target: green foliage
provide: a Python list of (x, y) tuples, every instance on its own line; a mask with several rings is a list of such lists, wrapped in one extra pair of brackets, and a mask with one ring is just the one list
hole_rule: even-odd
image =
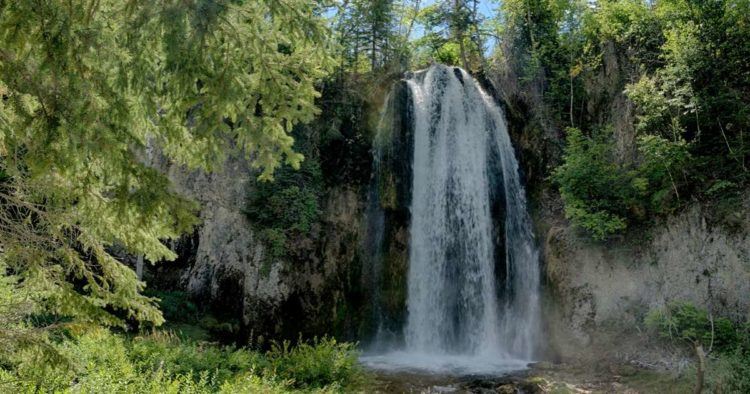
[(158, 3), (114, 0), (64, 1), (0, 1), (0, 206), (0, 248), (6, 268), (0, 274), (14, 276), (8, 285), (21, 294), (32, 288), (45, 313), (60, 320), (46, 328), (53, 330), (66, 323), (124, 326), (127, 320), (163, 322), (154, 300), (141, 294), (143, 286), (133, 271), (109, 254), (114, 247), (155, 262), (176, 257), (163, 241), (178, 237), (197, 223), (196, 205), (170, 189), (167, 177), (147, 164), (155, 151), (177, 165), (211, 170), (233, 151), (245, 154), (266, 180), (284, 163), (298, 168), (303, 156), (293, 150), (292, 127), (312, 120), (317, 113), (315, 84), (333, 65), (327, 50), (327, 28), (315, 2), (305, 0), (269, 1), (164, 1)]
[(322, 90), (321, 107), (328, 116), (319, 118), (311, 127), (318, 136), (318, 145), (320, 165), (324, 181), (327, 186), (355, 185), (364, 185), (369, 181), (371, 174), (372, 152), (372, 137), (376, 126), (375, 109), (380, 110), (379, 102), (382, 89), (389, 89), (391, 77), (385, 80), (376, 75), (365, 77), (354, 75), (345, 75), (335, 80), (327, 81)]
[(162, 312), (165, 322), (162, 328), (169, 331), (186, 340), (207, 340), (216, 341), (223, 344), (234, 344), (240, 336), (240, 323), (235, 319), (229, 318), (217, 319), (208, 309), (195, 304), (187, 293), (180, 291), (159, 291), (149, 290), (147, 294), (159, 299), (159, 307)]
[(356, 383), (363, 375), (357, 357), (357, 352), (352, 344), (338, 342), (334, 339), (325, 337), (321, 339), (316, 339), (311, 343), (300, 343), (295, 347), (291, 347), (289, 342), (275, 343), (268, 355), (272, 368), (277, 375), (283, 379), (290, 381), (297, 388), (307, 387), (320, 388), (340, 383), (351, 384)]
[(636, 104), (638, 108), (636, 130), (642, 133), (650, 133), (672, 137), (679, 137), (682, 133), (679, 124), (674, 124), (673, 119), (670, 115), (675, 109), (670, 100), (662, 90), (658, 79), (653, 77), (643, 76), (638, 82), (631, 84), (626, 87), (625, 91), (629, 98)]
[(283, 168), (277, 172), (274, 182), (258, 182), (249, 194), (245, 212), (250, 220), (258, 229), (260, 235), (268, 248), (268, 258), (276, 259), (288, 256), (290, 251), (294, 249), (294, 242), (301, 237), (309, 236), (320, 217), (320, 202), (323, 192), (323, 182), (322, 173), (317, 156), (317, 148), (312, 141), (304, 141), (304, 151), (309, 152), (308, 157), (298, 170)]
[(400, 73), (408, 69), (421, 68), (434, 61), (463, 66), (472, 71), (478, 71), (482, 69), (486, 37), (491, 35), (486, 27), (487, 23), (479, 11), (481, 0), (444, 0), (429, 2), (418, 0), (397, 1), (393, 0), (352, 0), (348, 1), (337, 1), (332, 23), (339, 46), (339, 68), (341, 72), (386, 76), (392, 73)]
[(480, 72), (484, 66), (484, 44), (487, 33), (485, 29), (486, 22), (478, 10), (478, 0), (451, 0), (449, 1), (438, 1), (422, 7), (415, 18), (423, 30), (422, 36), (413, 41), (414, 49), (414, 63), (421, 67), (433, 62), (464, 67), (470, 72)]
[(706, 192), (707, 195), (712, 196), (717, 196), (729, 194), (733, 194), (737, 189), (737, 184), (733, 182), (725, 180), (719, 180), (712, 185)]
[(639, 140), (638, 149), (641, 159), (639, 163), (618, 162), (611, 133), (607, 129), (594, 132), (592, 136), (585, 136), (579, 129), (569, 128), (563, 164), (554, 170), (553, 177), (559, 186), (565, 209), (566, 217), (572, 220), (574, 224), (586, 230), (594, 239), (603, 240), (626, 229), (629, 225), (643, 221), (650, 215), (667, 213), (673, 206), (677, 188), (675, 181), (676, 175), (688, 159), (684, 141), (673, 143), (660, 137), (648, 135)]
[[(27, 340), (17, 340), (14, 336), (33, 335), (32, 331), (24, 330), (29, 323), (26, 319), (29, 315), (40, 312), (39, 297), (34, 295), (34, 291), (26, 287), (18, 287), (19, 278), (14, 275), (2, 275), (0, 278), (0, 362), (1, 364), (24, 344)], [(8, 267), (0, 257), (0, 272), (7, 272)]]
[[(655, 2), (636, 0), (610, 0), (597, 2), (595, 8), (574, 0), (503, 1), (505, 26), (499, 57), (515, 67), (528, 105), (559, 128), (575, 127), (592, 138), (587, 147), (569, 145), (582, 142), (577, 136), (568, 137), (568, 147), (556, 176), (569, 218), (599, 239), (624, 230), (645, 216), (669, 213), (694, 197), (713, 199), (725, 198), (713, 185), (735, 184), (740, 191), (749, 180), (747, 130), (750, 119), (750, 66), (746, 60), (750, 55), (750, 4), (747, 0), (724, 0), (709, 2), (690, 0), (667, 0)], [(632, 102), (634, 119), (630, 118), (622, 104), (623, 97)], [(617, 129), (616, 137), (597, 138), (603, 129)], [(612, 191), (602, 188), (604, 182), (612, 183)], [(602, 179), (585, 179), (598, 176)]]
[[(591, 61), (586, 57), (580, 58), (582, 53), (587, 53), (581, 27), (583, 17), (587, 8), (585, 2), (562, 0), (509, 0), (502, 2), (502, 17), (504, 25), (501, 40), (503, 44), (497, 51), (496, 57), (503, 58), (516, 65), (519, 79), (526, 89), (536, 89), (537, 84), (543, 82), (542, 102), (536, 102), (531, 105), (547, 104), (551, 110), (544, 116), (549, 116), (556, 121), (564, 122), (569, 120), (572, 110), (569, 99), (571, 89), (580, 96), (583, 87), (580, 75), (582, 65)], [(574, 126), (571, 120), (566, 126)]]
[(433, 54), (434, 59), (438, 62), (443, 64), (456, 66), (460, 66), (461, 62), (460, 57), (460, 47), (458, 43), (452, 42), (447, 42), (435, 50)]
[(707, 386), (713, 392), (747, 392), (750, 387), (750, 323), (737, 324), (725, 318), (712, 316), (706, 311), (684, 302), (671, 303), (661, 310), (651, 310), (645, 320), (646, 325), (664, 338), (692, 344), (699, 343), (709, 352), (710, 360), (707, 370)]
[(242, 349), (236, 349), (232, 347), (220, 347), (203, 343), (196, 343), (182, 340), (168, 332), (164, 333), (156, 333), (146, 337), (135, 337), (128, 344), (128, 357), (138, 369), (145, 370), (159, 368), (168, 369), (172, 374), (183, 375), (207, 371), (211, 372), (213, 380), (224, 381), (229, 379), (239, 373), (256, 368), (264, 368), (267, 363), (262, 354)]
[(579, 129), (568, 129), (567, 143), (564, 163), (554, 171), (554, 178), (560, 186), (560, 190), (565, 206), (566, 217), (592, 234), (595, 239), (603, 239), (626, 228), (628, 212), (628, 206), (637, 191), (633, 184), (634, 176), (626, 171), (614, 161), (613, 149), (608, 133), (602, 132), (591, 138), (584, 136)]
[[(333, 22), (340, 51), (340, 69), (355, 73), (377, 72), (390, 69), (400, 69), (404, 67), (407, 60), (408, 52), (407, 37), (401, 34), (401, 27), (395, 14), (399, 13), (398, 2), (391, 0), (353, 0), (341, 2), (338, 6)], [(400, 20), (404, 22), (406, 15)]]
[[(258, 224), (277, 227), (300, 232), (309, 232), (312, 226), (317, 220), (319, 213), (318, 201), (320, 190), (320, 171), (317, 167), (313, 170), (316, 179), (308, 178), (310, 174), (298, 173), (290, 173), (289, 177), (282, 175), (274, 187), (261, 186), (257, 193), (253, 193), (254, 198), (247, 212)], [(263, 197), (265, 201), (262, 209), (258, 209), (259, 201)], [(294, 183), (298, 179), (303, 183), (302, 187)], [(309, 182), (312, 186), (306, 187)]]
[(750, 54), (750, 3), (743, 0), (727, 0), (718, 2), (699, 2), (665, 1), (658, 10), (670, 23), (666, 32), (667, 40), (663, 48), (663, 55), (667, 63), (662, 72), (666, 81), (672, 81), (666, 87), (670, 98), (679, 102), (680, 111), (675, 116), (688, 134), (695, 134), (694, 150), (701, 155), (694, 168), (699, 180), (706, 178), (719, 180), (724, 179), (744, 185), (748, 178), (747, 160), (750, 150), (746, 142), (747, 126), (750, 122), (750, 95), (750, 66), (745, 60)]
[(745, 393), (750, 392), (750, 352), (746, 347), (744, 350), (739, 348), (731, 352), (726, 352), (719, 355), (709, 364), (707, 375), (707, 385), (713, 392), (720, 393)]
[(684, 168), (689, 163), (690, 157), (687, 143), (679, 138), (675, 141), (671, 141), (656, 135), (645, 135), (637, 139), (637, 151), (641, 157), (637, 167), (639, 178), (649, 183), (643, 185), (649, 190), (644, 192), (644, 198), (649, 207), (650, 212), (657, 214), (669, 213), (674, 204), (672, 199), (679, 198), (678, 189), (684, 178)]
[[(273, 228), (266, 228), (261, 230), (259, 234), (260, 237), (264, 242), (267, 248), (269, 258), (277, 259), (285, 257), (289, 246), (287, 245), (288, 239), (283, 228), (271, 227)], [(265, 265), (264, 275), (270, 274), (270, 260), (267, 265)]]
[(622, 51), (627, 53), (632, 64), (645, 67), (650, 70), (660, 64), (659, 52), (664, 40), (664, 34), (662, 30), (662, 20), (656, 16), (652, 9), (646, 2), (639, 0), (620, 0), (618, 1), (602, 1), (600, 8), (593, 12), (589, 11), (584, 18), (581, 28), (589, 46), (590, 55), (598, 54), (607, 43), (613, 43)]
[(159, 307), (165, 320), (168, 321), (194, 322), (200, 316), (201, 312), (196, 304), (194, 304), (187, 293), (180, 291), (153, 291), (148, 293), (159, 300)]
[(285, 351), (265, 354), (243, 348), (223, 347), (205, 343), (185, 342), (168, 333), (156, 333), (148, 336), (129, 339), (102, 329), (98, 329), (79, 334), (55, 344), (59, 352), (75, 362), (71, 367), (49, 364), (37, 364), (32, 354), (19, 354), (12, 364), (5, 363), (0, 369), (0, 390), (7, 392), (29, 393), (106, 392), (131, 393), (281, 393), (302, 391), (341, 392), (355, 388), (364, 378), (363, 372), (357, 367), (356, 358), (350, 345), (338, 344), (331, 340), (324, 340), (298, 348), (287, 347)]
[(714, 318), (710, 317), (707, 311), (699, 309), (690, 303), (671, 303), (663, 310), (653, 310), (647, 316), (645, 322), (647, 326), (653, 328), (662, 336), (669, 339), (685, 340), (691, 343), (697, 341), (707, 347), (712, 346), (719, 351), (732, 351), (740, 344), (741, 340), (740, 330), (734, 326), (730, 320), (720, 317)]

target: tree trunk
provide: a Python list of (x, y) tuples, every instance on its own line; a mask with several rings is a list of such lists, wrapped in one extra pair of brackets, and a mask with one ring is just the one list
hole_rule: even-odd
[(371, 68), (373, 71), (376, 69), (377, 37), (376, 27), (375, 23), (373, 23), (372, 28), (372, 33), (371, 40), (372, 38), (371, 47)]
[(574, 115), (573, 111), (574, 99), (574, 89), (573, 78), (572, 73), (569, 77), (570, 91), (570, 96), (569, 111), (571, 127), (574, 127)]
[(697, 379), (696, 386), (694, 392), (696, 394), (700, 394), (703, 392), (704, 380), (706, 366), (706, 362), (705, 353), (702, 344), (696, 341), (694, 344), (695, 351), (698, 359), (697, 374)]
[(416, 20), (419, 13), (420, 7), (420, 0), (416, 0), (415, 4), (414, 5), (414, 14), (412, 18), (409, 22), (409, 25), (406, 31), (405, 36), (405, 41), (409, 42), (410, 37), (415, 21)]
[(481, 32), (480, 19), (478, 9), (479, 0), (474, 0), (472, 10), (472, 23), (474, 27), (474, 35), (472, 35), (474, 43), (477, 48), (477, 54), (481, 69), (485, 71), (489, 69), (487, 66), (485, 57), (484, 56), (484, 43), (482, 39)]
[(454, 0), (454, 12), (452, 24), (454, 25), (454, 35), (459, 44), (462, 67), (469, 73), (468, 61), (464, 40), (464, 31), (460, 21), (461, 4), (462, 0)]
[(142, 280), (144, 262), (144, 258), (143, 255), (139, 255), (136, 262), (136, 273), (138, 280)]

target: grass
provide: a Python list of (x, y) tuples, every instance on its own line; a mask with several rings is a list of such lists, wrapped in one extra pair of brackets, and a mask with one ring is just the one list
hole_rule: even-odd
[(622, 383), (638, 392), (651, 393), (676, 394), (689, 393), (693, 391), (694, 387), (694, 383), (692, 379), (684, 374), (680, 376), (672, 373), (641, 370), (636, 373), (628, 376), (623, 376)]

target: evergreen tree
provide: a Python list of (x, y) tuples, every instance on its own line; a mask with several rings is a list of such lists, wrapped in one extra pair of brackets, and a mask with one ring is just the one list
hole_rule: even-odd
[[(176, 257), (162, 241), (179, 236), (196, 223), (196, 206), (170, 189), (167, 178), (141, 160), (154, 147), (178, 165), (211, 170), (232, 150), (245, 154), (260, 171), (260, 177), (268, 180), (283, 162), (297, 168), (304, 157), (292, 150), (291, 127), (314, 118), (315, 81), (324, 76), (332, 62), (326, 47), (327, 29), (316, 3), (305, 0), (257, 0), (249, 1), (163, 0), (158, 2), (109, 0), (74, 1), (36, 0), (0, 1), (0, 260), (4, 284), (18, 293), (34, 287), (34, 301), (53, 321), (121, 325), (128, 318), (159, 323), (163, 320), (152, 299), (139, 294), (143, 287), (132, 270), (109, 254), (113, 246), (155, 261)], [(25, 342), (18, 332), (29, 325), (28, 315), (0, 316), (0, 340), (7, 349)], [(50, 328), (50, 322), (36, 324)]]
[(379, 0), (345, 0), (339, 4), (335, 24), (341, 51), (341, 67), (354, 72), (377, 72), (385, 70), (403, 70), (407, 68), (409, 57), (408, 38), (415, 18), (413, 14), (414, 10), (419, 8), (420, 1), (416, 0), (412, 5), (409, 1)]
[(443, 0), (430, 5), (422, 9), (418, 17), (425, 30), (424, 36), (416, 41), (417, 46), (427, 50), (426, 54), (430, 61), (435, 61), (451, 65), (458, 65), (469, 71), (477, 71), (484, 66), (483, 19), (478, 10), (479, 1), (471, 0)]

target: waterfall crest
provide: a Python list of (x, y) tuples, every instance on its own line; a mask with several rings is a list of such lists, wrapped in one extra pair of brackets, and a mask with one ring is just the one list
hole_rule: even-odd
[[(501, 110), (470, 75), (461, 69), (437, 65), (411, 75), (406, 79), (413, 113), (413, 146), (409, 240), (409, 263), (407, 283), (407, 315), (403, 330), (403, 347), (387, 355), (373, 356), (365, 362), (431, 368), (454, 368), (475, 372), (479, 369), (508, 369), (533, 359), (539, 333), (539, 260), (518, 167)], [(505, 207), (503, 253), (496, 250), (497, 227), (493, 221), (492, 198), (503, 198)]]

